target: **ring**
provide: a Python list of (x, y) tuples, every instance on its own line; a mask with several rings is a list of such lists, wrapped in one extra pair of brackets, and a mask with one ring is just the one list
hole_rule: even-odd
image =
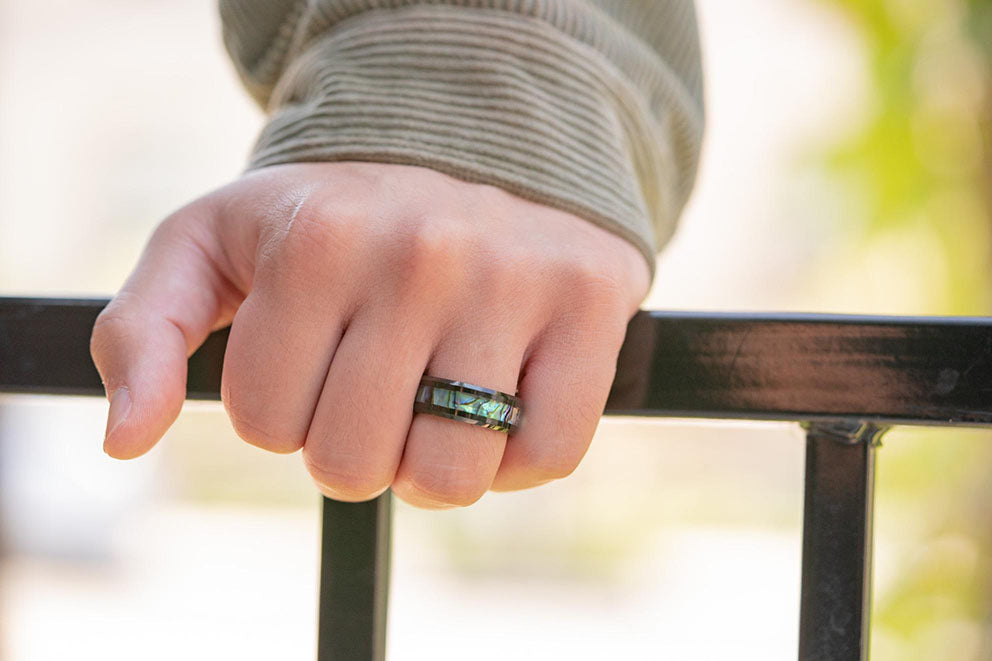
[(414, 412), (426, 413), (460, 421), (508, 433), (516, 431), (519, 427), (522, 412), (520, 399), (506, 393), (459, 381), (424, 375), (420, 382), (413, 407)]

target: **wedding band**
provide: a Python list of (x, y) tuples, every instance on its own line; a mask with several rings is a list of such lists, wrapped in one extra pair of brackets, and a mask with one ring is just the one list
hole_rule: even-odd
[(421, 379), (413, 406), (414, 412), (425, 413), (456, 420), (508, 433), (516, 431), (519, 427), (522, 412), (520, 399), (506, 393), (459, 381), (424, 375)]

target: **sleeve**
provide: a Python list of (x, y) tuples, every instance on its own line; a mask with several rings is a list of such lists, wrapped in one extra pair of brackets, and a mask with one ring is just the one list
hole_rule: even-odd
[(643, 254), (654, 274), (656, 252), (669, 239), (695, 179), (702, 135), (703, 113), (700, 55), (692, 0), (219, 0), (225, 44), (247, 89), (270, 116), (255, 146), (249, 168), (299, 161), (361, 160), (425, 166), (466, 181), (496, 185), (519, 196), (570, 212), (631, 241)]

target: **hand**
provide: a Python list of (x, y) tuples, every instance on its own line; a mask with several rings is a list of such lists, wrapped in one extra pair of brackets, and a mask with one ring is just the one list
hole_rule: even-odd
[[(123, 288), (96, 320), (90, 348), (111, 400), (104, 450), (114, 458), (134, 458), (151, 449), (175, 419), (184, 401), (187, 359), (212, 331), (232, 324), (223, 370), (222, 399), (237, 434), (248, 442), (280, 454), (299, 450), (320, 491), (331, 498), (348, 501), (367, 500), (391, 487), (402, 499), (421, 507), (467, 506), (487, 491), (528, 488), (570, 474), (584, 455), (603, 411), (627, 325), (650, 286), (647, 262), (630, 242), (579, 217), (516, 197), (493, 186), (467, 183), (422, 167), (352, 162), (283, 165), (261, 169), (188, 205), (160, 224)], [(519, 391), (524, 413), (521, 428), (513, 435), (411, 411), (419, 380), (424, 373), (514, 393)]]

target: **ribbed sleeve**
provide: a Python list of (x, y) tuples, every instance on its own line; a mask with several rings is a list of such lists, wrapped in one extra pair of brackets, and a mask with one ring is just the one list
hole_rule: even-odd
[(254, 150), (250, 168), (297, 161), (363, 160), (426, 166), (464, 180), (495, 185), (520, 196), (573, 213), (628, 239), (642, 251), (653, 273), (656, 251), (667, 241), (691, 189), (697, 166), (703, 118), (699, 55), (694, 16), (690, 0), (315, 0), (294, 3), (271, 0), (221, 0), (225, 42), (249, 91), (271, 114)]

